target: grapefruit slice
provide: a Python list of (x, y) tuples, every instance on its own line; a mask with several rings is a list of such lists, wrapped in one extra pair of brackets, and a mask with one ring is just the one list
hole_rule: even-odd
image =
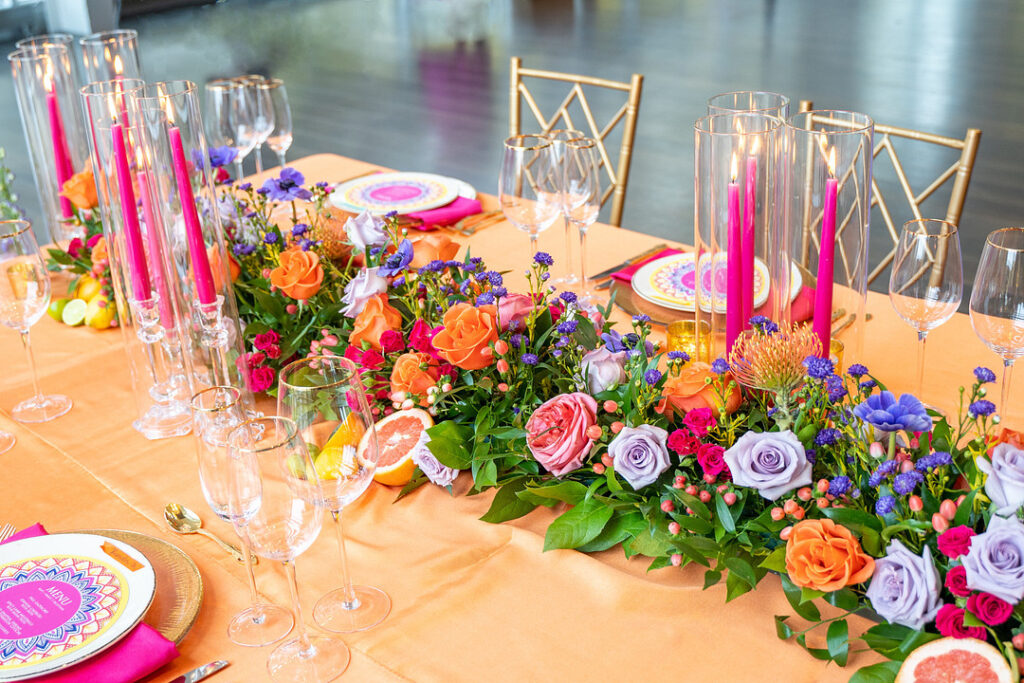
[(998, 649), (983, 641), (972, 638), (960, 639), (948, 637), (932, 641), (915, 649), (906, 659), (898, 672), (896, 683), (1011, 683), (1011, 670), (1009, 664)]
[[(380, 483), (391, 486), (403, 486), (411, 480), (416, 466), (411, 458), (422, 433), (434, 424), (432, 417), (425, 410), (413, 408), (411, 409), (398, 411), (376, 423), (376, 437), (379, 454), (374, 480)], [(366, 452), (372, 445), (371, 432), (366, 432), (360, 441), (358, 451), (360, 457), (372, 460), (372, 454)]]

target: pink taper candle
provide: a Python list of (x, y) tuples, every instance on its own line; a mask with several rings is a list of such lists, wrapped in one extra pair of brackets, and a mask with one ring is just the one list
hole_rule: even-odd
[(181, 203), (182, 211), (197, 297), (202, 304), (209, 304), (215, 301), (217, 295), (196, 206), (183, 148), (180, 131), (176, 126), (170, 126), (169, 137), (172, 154), (172, 161)]
[(836, 233), (836, 218), (838, 182), (834, 175), (834, 151), (833, 149), (829, 164), (830, 177), (826, 181), (826, 187), (823, 211), (822, 227), (815, 296), (813, 328), (821, 343), (821, 357), (828, 357), (830, 349), (833, 290), (834, 257)]
[(161, 323), (165, 329), (169, 329), (174, 323), (173, 310), (170, 304), (169, 291), (165, 284), (162, 272), (163, 262), (163, 252), (159, 235), (159, 227), (157, 223), (150, 193), (152, 191), (148, 172), (140, 170), (136, 175), (138, 181), (146, 227), (147, 241), (152, 259), (155, 267), (152, 274), (156, 290), (159, 298), (160, 318)]
[(111, 129), (113, 141), (113, 158), (117, 180), (127, 251), (130, 279), (135, 300), (144, 301), (149, 300), (152, 294), (147, 263), (138, 218), (138, 211), (127, 158), (123, 129), (120, 124), (114, 124)]
[(46, 98), (50, 128), (52, 145), (55, 163), (55, 170), (61, 211), (64, 218), (69, 218), (73, 216), (72, 203), (62, 194), (64, 184), (71, 176), (71, 163), (67, 156), (68, 154), (57, 97), (48, 83)]
[(743, 211), (742, 240), (741, 250), (742, 260), (742, 280), (743, 314), (741, 322), (744, 328), (748, 325), (753, 313), (755, 281), (755, 230), (754, 226), (756, 207), (757, 158), (750, 155), (747, 159)]
[(739, 186), (736, 181), (737, 173), (736, 159), (734, 155), (732, 163), (732, 180), (728, 186), (727, 262), (726, 332), (727, 342), (727, 353), (731, 351), (733, 345), (742, 330), (743, 300), (740, 214)]

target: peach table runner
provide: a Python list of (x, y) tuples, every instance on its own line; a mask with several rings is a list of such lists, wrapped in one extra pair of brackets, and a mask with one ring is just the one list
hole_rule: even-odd
[[(394, 490), (376, 484), (345, 514), (350, 562), (355, 579), (385, 588), (393, 599), (393, 610), (385, 622), (369, 632), (345, 636), (354, 656), (345, 679), (354, 681), (701, 680), (842, 681), (869, 658), (855, 656), (847, 670), (819, 662), (793, 644), (776, 640), (772, 615), (791, 613), (775, 578), (767, 577), (758, 590), (725, 604), (723, 584), (702, 592), (702, 572), (692, 569), (645, 572), (646, 561), (625, 561), (620, 548), (590, 556), (571, 551), (542, 552), (543, 532), (553, 513), (543, 508), (514, 523), (494, 525), (479, 521), (492, 495), (451, 498), (446, 491), (428, 485), (396, 504)], [(198, 621), (180, 647), (181, 657), (148, 680), (162, 682), (213, 659), (228, 659), (232, 666), (213, 681), (264, 681), (267, 649), (245, 649), (229, 643), (225, 629), (230, 616), (247, 604), (243, 568), (206, 538), (176, 536), (163, 525), (162, 507), (172, 499), (198, 510), (211, 530), (229, 539), (232, 534), (205, 506), (198, 483), (192, 437), (149, 442), (131, 428), (133, 405), (120, 332), (69, 328), (44, 317), (32, 332), (43, 391), (61, 391), (74, 399), (73, 411), (55, 422), (27, 427), (9, 420), (10, 409), (32, 390), (18, 335), (0, 331), (0, 427), (17, 435), (16, 448), (0, 456), (0, 521), (23, 527), (40, 520), (52, 531), (88, 528), (124, 528), (164, 538), (184, 549), (201, 567), (206, 593)], [(955, 408), (956, 389), (979, 363), (996, 369), (996, 359), (974, 335), (967, 316), (958, 315), (930, 335), (929, 368), (922, 399), (947, 409)], [(884, 295), (869, 294), (865, 364), (892, 387), (911, 389), (915, 364), (915, 333), (897, 318)], [(511, 270), (506, 282), (512, 290), (526, 261), (528, 237), (504, 222), (466, 240), (472, 251), (498, 270)], [(302, 597), (309, 617), (314, 601), (337, 584), (337, 548), (329, 529), (297, 563)], [(663, 240), (603, 225), (593, 226), (587, 272), (597, 272)], [(375, 168), (371, 164), (323, 153), (293, 163), (311, 181), (338, 182)], [(278, 605), (290, 604), (282, 570), (266, 560), (256, 570), (261, 592)], [(564, 247), (559, 225), (541, 237), (541, 247), (558, 258)], [(1022, 411), (1018, 399), (1006, 422), (1019, 424)], [(495, 198), (483, 196), (484, 210), (495, 208)], [(470, 484), (465, 476), (456, 483), (457, 494)]]

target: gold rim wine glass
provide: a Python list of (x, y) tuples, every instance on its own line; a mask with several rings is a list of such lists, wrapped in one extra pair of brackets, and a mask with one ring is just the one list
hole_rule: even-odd
[(586, 278), (586, 238), (589, 227), (597, 220), (601, 205), (600, 164), (596, 139), (583, 137), (567, 141), (563, 166), (563, 180), (565, 211), (569, 224), (577, 228), (580, 242), (579, 277), (579, 289), (585, 303), (592, 304), (594, 296), (593, 290)]
[[(562, 286), (573, 285), (577, 283), (577, 269), (573, 254), (574, 250), (572, 244), (571, 225), (566, 205), (568, 198), (566, 194), (566, 189), (563, 184), (560, 188), (563, 198), (563, 218), (565, 233), (565, 252), (563, 256), (564, 262), (559, 270), (565, 274), (553, 279), (549, 283)], [(582, 138), (584, 134), (580, 131), (572, 129), (556, 129), (548, 132), (547, 136), (551, 141), (554, 160), (558, 167), (563, 170), (559, 175), (559, 181), (565, 180), (564, 167), (566, 161), (566, 142)]]
[(503, 215), (519, 229), (529, 234), (531, 247), (530, 258), (537, 252), (537, 240), (539, 233), (549, 228), (562, 210), (562, 201), (560, 187), (560, 170), (554, 156), (551, 140), (545, 135), (516, 135), (505, 139), (503, 159), (499, 177), (499, 199)]

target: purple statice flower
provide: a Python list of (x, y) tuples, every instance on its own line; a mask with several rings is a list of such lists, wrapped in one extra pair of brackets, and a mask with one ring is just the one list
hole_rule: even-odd
[(818, 446), (828, 446), (837, 443), (841, 437), (841, 431), (835, 428), (824, 428), (815, 436), (814, 443)]
[(506, 288), (502, 286), (498, 286), (500, 287), (495, 287), (492, 291), (495, 297), (500, 298), (505, 296), (509, 293)]
[(633, 316), (632, 321), (635, 323), (642, 324), (649, 323), (651, 320), (650, 316), (643, 314), (640, 314)]
[(896, 504), (896, 499), (892, 496), (885, 495), (879, 498), (875, 505), (875, 511), (877, 515), (883, 516), (892, 513)]
[(825, 385), (828, 392), (828, 397), (830, 402), (837, 403), (841, 401), (849, 394), (842, 378), (838, 375), (833, 374), (826, 379)]
[(307, 239), (303, 238), (298, 240), (298, 244), (303, 251), (308, 251), (317, 245), (319, 243), (315, 240)]
[(778, 325), (766, 316), (760, 315), (756, 315), (750, 318), (749, 323), (753, 328), (755, 328), (765, 335), (771, 335), (776, 333), (779, 329)]
[(266, 186), (262, 186), (256, 190), (257, 194), (265, 196), (269, 194), (270, 193), (270, 189)]
[(393, 210), (385, 214), (385, 218), (391, 219), (396, 217), (398, 216), (398, 212), (397, 210)]
[(316, 183), (313, 185), (319, 189), (323, 189), (324, 190), (328, 188), (329, 187), (329, 183), (325, 181), (320, 181)]
[(476, 299), (476, 304), (477, 306), (493, 304), (495, 299), (493, 292), (487, 291), (480, 294)]
[(575, 332), (578, 326), (577, 320), (564, 320), (557, 325), (556, 328), (557, 331), (562, 334), (571, 334)]
[(522, 334), (516, 333), (510, 336), (508, 341), (512, 348), (517, 349), (522, 347), (524, 338)]
[(852, 482), (849, 477), (841, 476), (834, 477), (829, 484), (828, 494), (837, 497), (844, 495), (852, 488)]
[(293, 226), (291, 232), (292, 236), (297, 238), (302, 236), (308, 232), (309, 228), (307, 224), (302, 223), (298, 223)]
[(939, 467), (948, 465), (952, 463), (952, 456), (947, 452), (936, 452), (922, 457), (917, 460), (915, 464), (915, 468), (918, 472), (925, 473), (935, 469)]
[(806, 457), (809, 463), (814, 464), (816, 463), (816, 449), (812, 448), (806, 448), (805, 453)]
[(994, 403), (988, 400), (983, 399), (970, 403), (968, 410), (969, 415), (974, 418), (981, 417), (986, 417), (995, 412), (996, 407)]
[(609, 330), (609, 332), (601, 334), (601, 338), (604, 342), (606, 348), (609, 352), (614, 353), (625, 351), (627, 347), (626, 346), (621, 335), (616, 330)]
[(648, 385), (652, 386), (656, 384), (661, 378), (662, 374), (659, 370), (655, 369), (648, 369), (644, 374), (644, 380)]
[(245, 192), (248, 192), (252, 187), (252, 183), (250, 182), (246, 182), (244, 183), (243, 183), (238, 186), (238, 190)]
[(445, 262), (445, 265), (449, 268), (457, 269), (461, 269), (465, 265), (461, 262), (456, 260), (450, 260)]
[(501, 274), (497, 272), (493, 271), (484, 271), (490, 284), (495, 287), (503, 286), (503, 278)]
[(847, 370), (847, 374), (854, 378), (860, 378), (860, 377), (868, 374), (868, 369), (864, 365), (857, 363), (850, 365)]
[(538, 362), (538, 355), (531, 353), (524, 353), (521, 357), (521, 361), (526, 365), (536, 365)]
[(404, 285), (407, 279), (403, 276), (398, 276), (392, 281), (392, 285), (396, 287), (400, 287)]
[(883, 432), (893, 432), (902, 430), (910, 432), (927, 432), (932, 430), (932, 420), (920, 400), (909, 394), (903, 394), (897, 399), (890, 391), (883, 391), (879, 394), (870, 396), (854, 408), (854, 414), (864, 422)]
[(724, 374), (730, 370), (728, 362), (722, 358), (717, 358), (711, 365), (711, 370), (715, 373), (719, 375)]
[(265, 234), (263, 241), (267, 244), (274, 244), (278, 242), (278, 234), (275, 232), (269, 232)]
[(923, 482), (924, 478), (922, 474), (914, 469), (907, 472), (898, 474), (894, 477), (893, 484), (893, 489), (897, 494), (904, 495), (911, 494), (915, 489), (917, 485)]
[(812, 356), (808, 356), (803, 362), (807, 376), (813, 379), (823, 380), (833, 375), (834, 368), (833, 364), (829, 359)]
[(246, 256), (252, 254), (256, 249), (256, 245), (238, 243), (232, 246), (232, 250), (236, 255), (241, 256)]
[(684, 363), (688, 362), (690, 360), (690, 356), (686, 352), (680, 351), (669, 351), (667, 354), (667, 358), (670, 360), (678, 360)]
[(575, 293), (568, 291), (564, 291), (559, 294), (559, 298), (564, 302), (568, 304), (574, 303), (579, 299)]
[(436, 273), (443, 271), (445, 269), (446, 265), (445, 261), (436, 259), (431, 261), (421, 268), (421, 271)]
[(569, 338), (565, 336), (560, 336), (555, 344), (555, 348), (563, 348), (569, 344)]
[(869, 391), (877, 387), (877, 382), (872, 379), (866, 379), (868, 380), (860, 381), (859, 388), (864, 391)]
[(871, 474), (868, 481), (869, 485), (876, 488), (880, 485), (885, 478), (895, 472), (899, 464), (897, 460), (887, 460), (879, 465)]
[(261, 188), (268, 191), (270, 199), (277, 201), (310, 200), (313, 194), (308, 190), (302, 187), (305, 179), (301, 172), (291, 167), (285, 167), (277, 178), (271, 178), (266, 181)]
[(414, 255), (412, 243), (407, 239), (403, 239), (399, 245), (395, 253), (389, 256), (380, 268), (379, 273), (382, 276), (387, 277), (396, 275), (406, 269), (412, 260)]
[(534, 261), (539, 265), (547, 266), (549, 267), (553, 265), (554, 261), (551, 255), (545, 252), (537, 252), (534, 256)]
[(982, 384), (995, 382), (996, 378), (992, 370), (985, 367), (980, 366), (975, 368), (973, 372), (978, 382), (982, 383)]
[(559, 358), (563, 355), (563, 351), (560, 349), (555, 349), (552, 353), (552, 354), (555, 358)]
[[(550, 279), (551, 275), (549, 272), (545, 272), (541, 274), (540, 279), (542, 281), (546, 281)], [(552, 284), (551, 288), (553, 291), (554, 287)]]

